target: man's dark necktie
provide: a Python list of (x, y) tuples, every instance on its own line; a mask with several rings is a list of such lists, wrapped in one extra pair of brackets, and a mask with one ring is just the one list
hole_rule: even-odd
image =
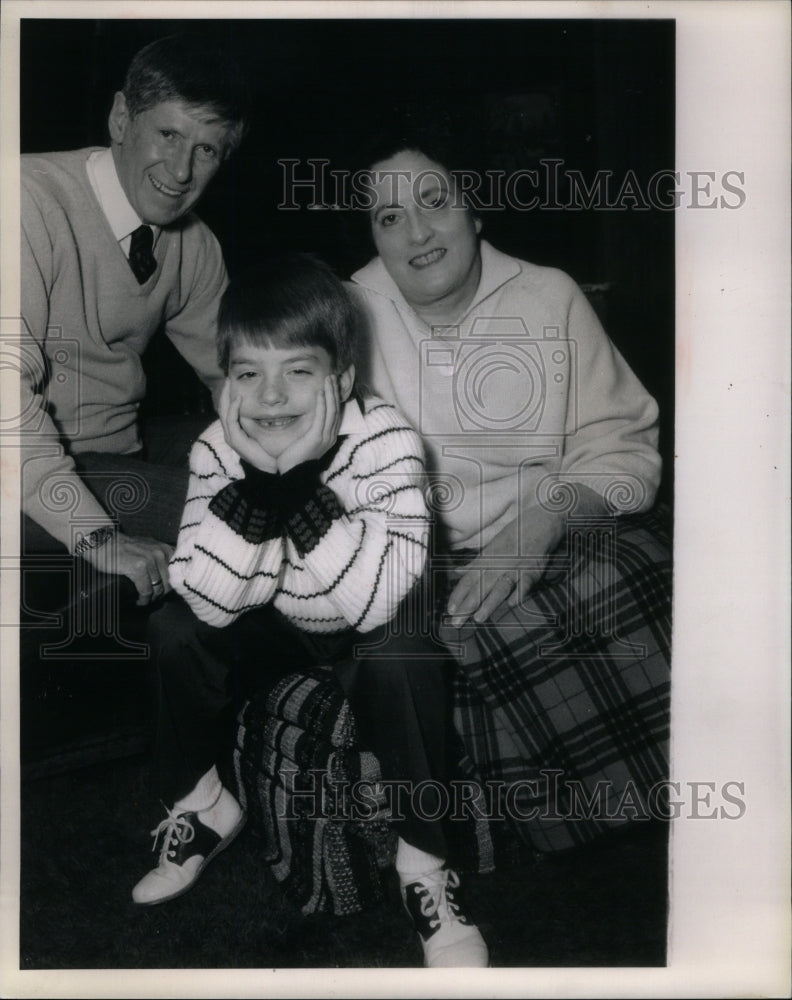
[(152, 251), (153, 245), (153, 232), (150, 226), (142, 225), (132, 232), (129, 256), (129, 262), (139, 284), (144, 284), (156, 269), (156, 261)]

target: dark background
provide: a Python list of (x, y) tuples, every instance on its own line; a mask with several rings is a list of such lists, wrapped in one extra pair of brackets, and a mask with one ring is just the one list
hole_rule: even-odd
[[(653, 173), (674, 167), (674, 21), (665, 20), (255, 20), (23, 20), (21, 33), (21, 150), (28, 153), (107, 143), (106, 117), (131, 56), (145, 43), (175, 30), (207, 31), (231, 44), (250, 71), (255, 96), (252, 129), (238, 154), (222, 168), (198, 211), (221, 240), (231, 274), (259, 254), (285, 249), (318, 251), (345, 277), (373, 255), (367, 233), (353, 213), (279, 209), (285, 172), (278, 159), (326, 158), (335, 166), (348, 164), (344, 157), (399, 104), (411, 101), (465, 111), (478, 134), (477, 164), (487, 169), (537, 169), (540, 159), (562, 158), (562, 170), (580, 170), (589, 185), (599, 169), (613, 171), (613, 192), (631, 169), (644, 187)], [(536, 263), (561, 267), (583, 285), (606, 283), (610, 290), (592, 298), (612, 338), (661, 406), (661, 448), (665, 461), (663, 495), (670, 500), (673, 459), (674, 273), (674, 214), (668, 210), (502, 210), (483, 212), (484, 235), (500, 249)], [(162, 410), (174, 396), (157, 379), (179, 362), (160, 346), (155, 353), (151, 396)]]

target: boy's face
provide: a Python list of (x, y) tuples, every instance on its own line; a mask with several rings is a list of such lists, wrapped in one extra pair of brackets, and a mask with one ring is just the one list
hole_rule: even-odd
[[(290, 445), (306, 434), (312, 424), (319, 394), (324, 392), (324, 379), (334, 371), (332, 359), (322, 346), (277, 347), (240, 340), (230, 350), (228, 375), (231, 385), (232, 398), (242, 397), (239, 414), (242, 427), (275, 459)], [(342, 403), (350, 396), (355, 372), (351, 367), (339, 376), (339, 393)]]

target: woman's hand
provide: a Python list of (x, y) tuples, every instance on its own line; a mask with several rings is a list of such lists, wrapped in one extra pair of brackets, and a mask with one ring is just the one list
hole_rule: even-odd
[(341, 405), (337, 376), (329, 375), (325, 378), (323, 388), (319, 390), (312, 423), (305, 435), (288, 446), (277, 459), (277, 469), (282, 475), (292, 468), (305, 462), (317, 459), (326, 453), (336, 442), (341, 418)]
[(275, 458), (263, 448), (255, 436), (255, 424), (240, 416), (241, 396), (234, 397), (230, 381), (227, 378), (219, 397), (218, 413), (224, 432), (226, 443), (243, 459), (251, 465), (263, 472), (276, 473), (278, 469)]
[(518, 606), (545, 573), (550, 555), (565, 536), (568, 517), (573, 514), (577, 517), (601, 517), (608, 509), (603, 497), (581, 483), (573, 482), (574, 501), (568, 509), (557, 511), (549, 510), (537, 503), (523, 507), (520, 518), (508, 524), (486, 545), (475, 559), (460, 571), (461, 577), (450, 596), (447, 609), (451, 625), (462, 626), (470, 617), (476, 624), (486, 621), (504, 604), (510, 607)]
[[(522, 527), (516, 520), (508, 524), (485, 546), (474, 560), (459, 571), (461, 575), (449, 598), (447, 609), (451, 625), (460, 626), (470, 618), (478, 624), (488, 620), (503, 604), (513, 607), (520, 603), (545, 573), (549, 555), (562, 539), (565, 531), (566, 515), (534, 508), (524, 514)], [(521, 538), (519, 527), (523, 528)]]

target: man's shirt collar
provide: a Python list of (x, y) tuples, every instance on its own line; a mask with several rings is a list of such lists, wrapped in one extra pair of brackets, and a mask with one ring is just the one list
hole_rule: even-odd
[[(142, 222), (127, 198), (118, 176), (111, 148), (94, 151), (89, 157), (87, 163), (88, 177), (113, 233), (119, 242), (126, 241)], [(159, 232), (159, 227), (151, 225), (155, 243)]]

